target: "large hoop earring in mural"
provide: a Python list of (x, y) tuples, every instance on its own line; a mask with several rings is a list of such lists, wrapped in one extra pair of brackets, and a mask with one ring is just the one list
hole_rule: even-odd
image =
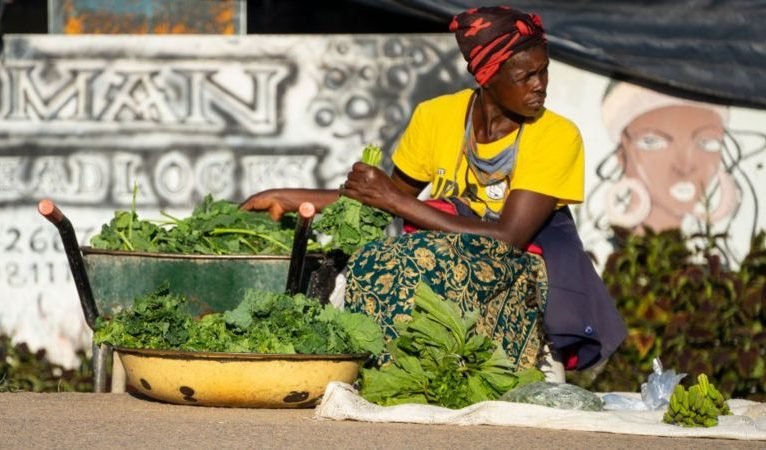
[(715, 223), (731, 215), (737, 206), (738, 202), (738, 189), (731, 175), (727, 172), (721, 169), (716, 175), (721, 191), (720, 200), (715, 210), (711, 212), (709, 216), (704, 210), (694, 214), (698, 219)]
[[(642, 223), (648, 216), (651, 209), (651, 201), (649, 193), (644, 184), (637, 179), (625, 177), (612, 185), (606, 195), (606, 203), (605, 208), (608, 219), (611, 224), (627, 228), (632, 228)], [(621, 201), (628, 195), (631, 200), (636, 199), (636, 204), (624, 210), (621, 207)]]

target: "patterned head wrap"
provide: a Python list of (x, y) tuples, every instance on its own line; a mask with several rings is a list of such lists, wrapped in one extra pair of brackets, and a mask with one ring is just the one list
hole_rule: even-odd
[(499, 69), (501, 65), (517, 51), (528, 47), (532, 44), (546, 42), (542, 21), (538, 15), (524, 13), (506, 6), (472, 8), (453, 17), (449, 30), (455, 34), (458, 45), (465, 59), (468, 63), (468, 69), (480, 85), (485, 85)]

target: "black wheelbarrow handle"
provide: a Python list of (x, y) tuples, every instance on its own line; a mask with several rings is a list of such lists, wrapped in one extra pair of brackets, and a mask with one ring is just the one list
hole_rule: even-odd
[(304, 269), (305, 257), (311, 223), (316, 212), (315, 206), (312, 203), (306, 202), (300, 205), (298, 211), (298, 220), (295, 231), (286, 286), (286, 292), (291, 295), (297, 294), (300, 290), (302, 283), (302, 278)]
[(87, 274), (77, 240), (75, 232), (71, 223), (56, 205), (50, 199), (43, 199), (38, 204), (38, 212), (58, 228), (59, 232), (78, 293), (87, 325), (93, 330), (95, 330), (95, 324), (98, 313)]

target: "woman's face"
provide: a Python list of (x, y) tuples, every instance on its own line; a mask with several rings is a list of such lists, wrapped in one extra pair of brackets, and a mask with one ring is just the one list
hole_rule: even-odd
[(622, 145), (626, 176), (642, 180), (649, 191), (653, 206), (660, 206), (672, 213), (680, 214), (692, 212), (694, 205), (700, 200), (704, 190), (715, 176), (721, 166), (724, 130), (721, 118), (717, 113), (703, 107), (675, 105), (656, 109), (639, 116), (623, 130)]
[(503, 108), (525, 117), (533, 117), (540, 113), (544, 106), (548, 81), (548, 72), (549, 60), (546, 45), (540, 44), (516, 53), (509, 58), (486, 86), (493, 97)]

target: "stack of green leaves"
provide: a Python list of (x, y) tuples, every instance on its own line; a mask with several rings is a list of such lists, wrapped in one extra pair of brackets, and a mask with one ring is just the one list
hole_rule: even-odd
[[(295, 215), (286, 216), (281, 222), (274, 222), (267, 213), (242, 211), (236, 203), (223, 200), (215, 201), (209, 194), (201, 204), (196, 207), (190, 217), (181, 220), (165, 215), (172, 220), (164, 227), (145, 220), (140, 220), (135, 210), (135, 202), (131, 211), (117, 211), (111, 222), (102, 226), (101, 232), (91, 239), (91, 245), (96, 248), (108, 250), (140, 251), (166, 253), (199, 254), (272, 254), (281, 255), (290, 253), (294, 234)], [(315, 244), (310, 243), (309, 249), (317, 248)]]
[(669, 401), (668, 409), (662, 418), (665, 423), (674, 424), (686, 427), (711, 427), (718, 424), (718, 416), (732, 414), (722, 395), (708, 380), (706, 374), (699, 374), (698, 379), (698, 384), (690, 387), (688, 391), (681, 385), (676, 385)]
[[(315, 231), (332, 237), (326, 247), (331, 250), (339, 250), (348, 255), (352, 254), (359, 248), (365, 244), (385, 237), (385, 228), (392, 222), (392, 216), (386, 212), (363, 204), (356, 200), (340, 195), (339, 199), (324, 208), (321, 215), (314, 223), (313, 227)], [(363, 150), (362, 159), (363, 163), (378, 167), (382, 160), (382, 151), (378, 146), (368, 145)]]
[(321, 305), (319, 301), (299, 294), (293, 296), (262, 291), (249, 290), (236, 308), (226, 312), (209, 314), (196, 321), (188, 312), (188, 300), (183, 296), (172, 294), (165, 287), (155, 293), (135, 299), (132, 307), (118, 313), (110, 320), (98, 318), (94, 339), (96, 344), (107, 343), (118, 347), (211, 352), (248, 352), (278, 354), (300, 354), (381, 353), (384, 348), (382, 332), (377, 324), (366, 315), (339, 310), (330, 305)]
[(160, 252), (166, 231), (161, 227), (151, 222), (140, 219), (135, 211), (115, 211), (113, 219), (107, 224), (102, 225), (100, 233), (92, 237), (90, 243), (94, 248), (108, 250), (140, 251), (151, 252)]
[(391, 360), (380, 368), (362, 370), (361, 394), (366, 400), (383, 405), (409, 403), (434, 404), (456, 409), (487, 400), (494, 400), (515, 387), (544, 380), (544, 375), (537, 369), (530, 369), (517, 373), (504, 351), (488, 338), (476, 332), (475, 328), (479, 311), (468, 311), (462, 314), (457, 303), (442, 299), (422, 282), (416, 288), (414, 307), (411, 321), (397, 323), (399, 336), (387, 345)]
[(105, 343), (128, 348), (171, 349), (180, 348), (189, 340), (190, 330), (194, 325), (192, 316), (187, 312), (187, 298), (177, 294), (171, 294), (166, 286), (153, 293), (135, 299), (131, 308), (118, 312), (112, 320), (108, 320), (98, 317), (94, 334), (94, 342), (98, 344)]

